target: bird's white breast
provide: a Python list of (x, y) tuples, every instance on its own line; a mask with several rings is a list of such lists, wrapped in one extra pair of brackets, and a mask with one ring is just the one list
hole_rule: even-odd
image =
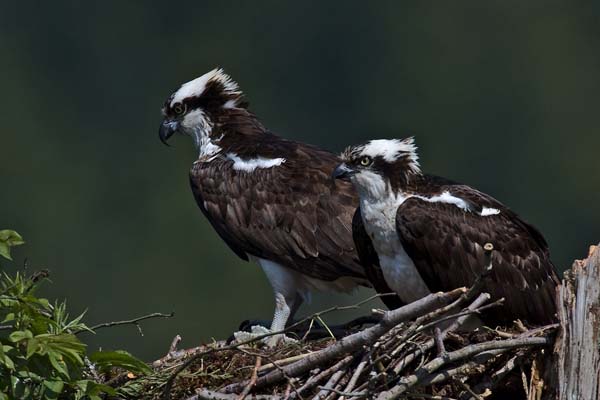
[(389, 287), (397, 293), (401, 300), (408, 303), (424, 297), (430, 293), (414, 264), (404, 249), (398, 237), (396, 229), (396, 213), (398, 208), (406, 198), (400, 194), (387, 196), (376, 199), (366, 197), (361, 199), (361, 211), (366, 231), (371, 238), (379, 259), (383, 275)]

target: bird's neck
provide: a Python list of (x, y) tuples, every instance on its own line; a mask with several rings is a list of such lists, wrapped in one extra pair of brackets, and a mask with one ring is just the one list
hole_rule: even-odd
[(384, 199), (401, 197), (405, 197), (407, 193), (413, 193), (418, 192), (424, 177), (420, 174), (408, 173), (401, 175), (390, 177), (373, 172), (367, 171), (363, 171), (352, 177), (353, 184), (356, 188), (358, 193), (362, 200), (373, 203), (380, 199)]
[(211, 161), (221, 154), (224, 154), (231, 150), (231, 147), (239, 143), (250, 142), (265, 134), (265, 129), (260, 123), (254, 115), (246, 110), (232, 110), (225, 114), (208, 118), (205, 123), (197, 125), (194, 130), (193, 138), (199, 154), (198, 161), (205, 162)]

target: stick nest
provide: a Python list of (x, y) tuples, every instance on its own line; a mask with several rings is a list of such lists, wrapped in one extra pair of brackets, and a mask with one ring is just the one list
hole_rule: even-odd
[[(548, 386), (553, 341), (557, 325), (529, 328), (518, 321), (511, 327), (481, 327), (473, 331), (464, 329), (470, 318), (501, 304), (501, 300), (489, 304), (489, 295), (477, 293), (476, 285), (468, 290), (462, 288), (446, 293), (437, 293), (393, 311), (373, 311), (380, 321), (360, 328), (349, 329), (337, 339), (328, 337), (285, 344), (272, 348), (264, 346), (260, 338), (240, 343), (214, 342), (193, 349), (177, 350), (179, 338), (175, 339), (167, 355), (153, 363), (153, 374), (137, 376), (123, 372), (104, 378), (123, 398), (162, 399), (365, 399), (415, 398), (420, 399), (504, 399), (510, 396), (514, 399), (543, 398), (551, 395)], [(311, 321), (321, 320), (322, 311), (301, 322), (315, 328)], [(285, 332), (291, 337), (297, 326), (293, 326)]]

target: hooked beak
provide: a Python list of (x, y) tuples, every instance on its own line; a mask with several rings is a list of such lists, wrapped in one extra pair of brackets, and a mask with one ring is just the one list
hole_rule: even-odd
[(164, 119), (160, 126), (159, 131), (159, 137), (162, 143), (168, 146), (167, 140), (175, 133), (176, 133), (179, 127), (179, 123), (176, 121)]
[(335, 169), (332, 174), (332, 178), (335, 179), (339, 179), (347, 181), (349, 181), (349, 179), (355, 172), (354, 170), (348, 167), (345, 163), (340, 163)]

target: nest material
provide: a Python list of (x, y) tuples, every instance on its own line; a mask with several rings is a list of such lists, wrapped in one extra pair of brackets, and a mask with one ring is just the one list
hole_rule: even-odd
[[(534, 399), (549, 391), (544, 388), (545, 366), (550, 362), (555, 324), (531, 330), (519, 323), (504, 329), (480, 328), (474, 331), (461, 332), (461, 328), (473, 314), (484, 313), (487, 308), (499, 305), (501, 301), (489, 303), (489, 294), (477, 294), (477, 284), (469, 290), (462, 288), (446, 293), (437, 293), (393, 311), (379, 312), (380, 323), (352, 332), (341, 339), (330, 338), (287, 344), (274, 348), (264, 347), (260, 338), (232, 345), (222, 341), (187, 350), (176, 350), (176, 339), (168, 355), (154, 362), (154, 374), (141, 377), (121, 375), (108, 382), (130, 398), (160, 399), (315, 399), (406, 398), (436, 399), (529, 398)], [(320, 319), (321, 313), (308, 319)]]

